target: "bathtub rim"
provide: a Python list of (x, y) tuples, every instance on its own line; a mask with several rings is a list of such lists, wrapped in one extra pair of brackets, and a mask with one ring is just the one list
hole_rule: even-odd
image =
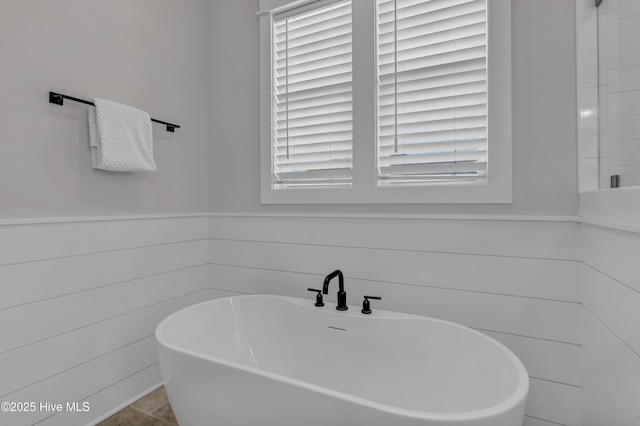
[(420, 315), (377, 309), (378, 317), (387, 318), (412, 319), (432, 321), (459, 328), (476, 335), (499, 347), (514, 364), (520, 380), (512, 394), (507, 398), (499, 403), (483, 409), (458, 413), (447, 413), (412, 410), (377, 402), (350, 394), (240, 363), (223, 359), (181, 347), (168, 341), (162, 332), (168, 323), (183, 312), (207, 304), (226, 303), (229, 299), (252, 298), (279, 299), (288, 301), (304, 308), (321, 311), (327, 315), (350, 316), (359, 316), (359, 308), (349, 304), (350, 310), (341, 312), (331, 308), (337, 305), (331, 302), (325, 302), (325, 306), (321, 308), (313, 307), (313, 302), (309, 300), (295, 297), (263, 294), (243, 294), (213, 299), (188, 306), (173, 313), (162, 320), (156, 328), (155, 335), (157, 343), (172, 351), (219, 364), (234, 369), (257, 375), (284, 383), (344, 400), (373, 409), (415, 419), (443, 421), (461, 421), (473, 419), (488, 419), (506, 412), (525, 402), (529, 389), (529, 377), (526, 369), (519, 358), (507, 347), (493, 338), (477, 330), (451, 321)]

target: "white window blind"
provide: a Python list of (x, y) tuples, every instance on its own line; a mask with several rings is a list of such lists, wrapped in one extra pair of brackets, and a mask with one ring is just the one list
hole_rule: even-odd
[(274, 17), (272, 33), (273, 75), (272, 87), (273, 93), (272, 176), (274, 188), (351, 185), (352, 181), (353, 146), (352, 51), (352, 30), (351, 1), (316, 2)]
[(462, 181), (483, 181), (487, 178), (487, 0), (377, 0), (378, 130), (378, 184)]

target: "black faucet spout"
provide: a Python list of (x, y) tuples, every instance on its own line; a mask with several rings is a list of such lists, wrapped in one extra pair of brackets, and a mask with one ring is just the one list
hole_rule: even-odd
[(337, 276), (339, 281), (339, 290), (337, 293), (337, 304), (336, 309), (342, 311), (348, 309), (346, 297), (346, 293), (344, 290), (344, 279), (343, 274), (340, 270), (336, 270), (325, 277), (322, 293), (326, 295), (328, 293), (328, 289), (330, 281)]
[(338, 276), (339, 282), (339, 291), (344, 291), (344, 280), (343, 273), (339, 270), (335, 270), (335, 271), (326, 276), (324, 282), (322, 291), (324, 295), (328, 294), (328, 289), (330, 281), (337, 276)]

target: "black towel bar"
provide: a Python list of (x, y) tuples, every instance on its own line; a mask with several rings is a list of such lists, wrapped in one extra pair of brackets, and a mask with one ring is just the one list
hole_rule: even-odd
[[(53, 92), (49, 92), (49, 102), (55, 104), (59, 105), (63, 105), (65, 99), (89, 105), (94, 105), (94, 103), (89, 101)], [(173, 124), (155, 119), (151, 118), (151, 121), (165, 125), (168, 132), (174, 132), (175, 128), (180, 128), (180, 125)]]

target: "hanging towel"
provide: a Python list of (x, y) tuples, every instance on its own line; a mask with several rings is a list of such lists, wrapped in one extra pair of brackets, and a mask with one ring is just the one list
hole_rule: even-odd
[(158, 171), (153, 156), (153, 142), (151, 120), (149, 114), (136, 108), (103, 99), (93, 98), (95, 107), (90, 107), (88, 117), (92, 167), (96, 169), (118, 172)]

